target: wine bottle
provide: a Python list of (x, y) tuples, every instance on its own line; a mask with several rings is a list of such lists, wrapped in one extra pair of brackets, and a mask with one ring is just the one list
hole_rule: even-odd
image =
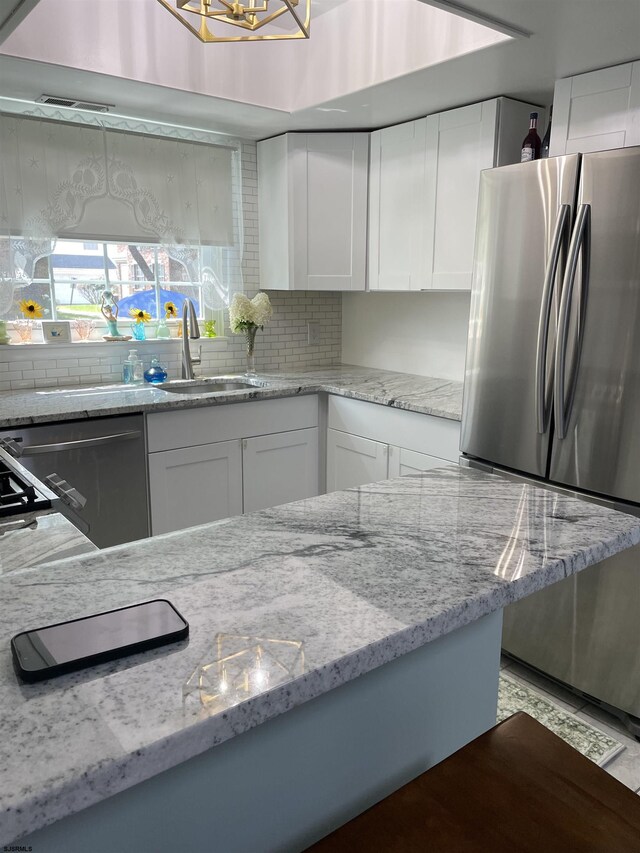
[(532, 112), (530, 115), (530, 122), (529, 131), (522, 143), (521, 156), (521, 162), (527, 162), (541, 158), (540, 157), (541, 141), (537, 131), (538, 112)]
[(549, 120), (548, 125), (543, 139), (541, 145), (541, 152), (540, 156), (544, 159), (549, 157), (550, 139), (552, 120), (553, 105), (550, 107)]

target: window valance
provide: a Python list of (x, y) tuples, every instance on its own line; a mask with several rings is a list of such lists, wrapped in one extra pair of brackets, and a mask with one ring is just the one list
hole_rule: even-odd
[(190, 244), (231, 247), (234, 243), (233, 212), (233, 148), (123, 132), (115, 130), (5, 114), (0, 114), (0, 234), (39, 240), (62, 238), (139, 243)]

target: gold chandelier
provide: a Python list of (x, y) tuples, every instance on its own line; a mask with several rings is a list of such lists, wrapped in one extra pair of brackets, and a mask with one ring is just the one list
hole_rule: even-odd
[[(175, 0), (175, 6), (168, 0), (157, 0), (204, 43), (268, 40), (284, 40), (309, 38), (311, 0), (249, 0), (242, 2), (235, 0)], [(289, 14), (295, 23), (297, 30), (280, 32), (267, 26), (285, 14)], [(244, 34), (228, 35), (221, 35), (211, 29), (218, 24), (230, 25), (246, 32)], [(304, 19), (298, 12), (298, 5), (304, 7)], [(266, 32), (256, 32), (266, 26)]]

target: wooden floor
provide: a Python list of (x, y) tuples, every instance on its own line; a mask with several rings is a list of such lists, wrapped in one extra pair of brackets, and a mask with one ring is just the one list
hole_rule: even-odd
[(594, 853), (640, 853), (640, 803), (637, 796), (527, 714), (518, 712), (310, 848), (308, 853), (367, 853), (376, 849), (388, 853), (424, 853), (426, 849), (446, 853), (541, 853), (568, 853), (573, 850)]
[(633, 738), (619, 719), (567, 690), (550, 680), (503, 656), (501, 666), (512, 677), (538, 690), (545, 698), (549, 698), (558, 705), (575, 714), (586, 722), (598, 728), (624, 745), (625, 749), (603, 768), (625, 785), (640, 795), (640, 743)]

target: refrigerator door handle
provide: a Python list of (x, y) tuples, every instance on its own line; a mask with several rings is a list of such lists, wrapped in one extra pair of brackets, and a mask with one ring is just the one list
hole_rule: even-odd
[(548, 391), (546, 383), (546, 368), (550, 322), (557, 272), (562, 250), (566, 245), (567, 228), (571, 209), (570, 204), (562, 204), (559, 209), (552, 238), (551, 246), (544, 278), (538, 329), (536, 351), (536, 370), (535, 383), (537, 432), (542, 435), (547, 431), (550, 418), (551, 402), (548, 398)]
[(566, 360), (573, 292), (578, 262), (581, 251), (583, 256), (581, 301), (580, 312), (576, 325), (575, 356), (576, 362), (573, 369), (573, 374), (575, 378), (579, 361), (584, 322), (583, 317), (586, 295), (586, 284), (588, 280), (588, 274), (590, 243), (590, 204), (581, 204), (578, 209), (575, 225), (570, 245), (562, 292), (558, 323), (558, 333), (556, 343), (555, 368), (554, 406), (556, 425), (556, 435), (558, 439), (565, 439), (572, 407), (575, 382), (572, 381), (568, 400), (566, 389)]

